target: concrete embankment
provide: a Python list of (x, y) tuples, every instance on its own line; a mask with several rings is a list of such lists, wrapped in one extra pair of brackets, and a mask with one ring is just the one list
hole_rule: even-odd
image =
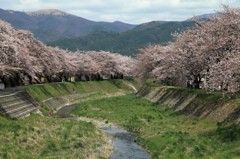
[[(0, 112), (11, 117), (23, 117), (28, 115), (33, 112), (38, 111), (41, 105), (45, 104), (53, 110), (56, 111), (60, 109), (64, 106), (71, 104), (74, 99), (78, 99), (94, 94), (104, 92), (108, 94), (127, 94), (131, 90), (136, 91), (134, 85), (130, 82), (122, 80), (115, 80), (113, 81), (101, 81), (85, 82), (65, 83), (61, 83), (47, 84), (24, 86), (2, 90), (0, 92)], [(25, 91), (20, 90), (25, 88)]]
[(177, 111), (180, 111), (192, 117), (195, 117), (200, 119), (209, 118), (215, 121), (220, 122), (227, 121), (231, 121), (237, 124), (240, 124), (240, 106), (237, 105), (232, 102), (225, 103), (217, 102), (213, 102), (203, 99), (198, 98), (196, 94), (186, 93), (187, 92), (182, 92), (175, 90), (170, 90), (159, 87), (155, 87), (145, 86), (138, 91), (136, 95), (139, 97), (149, 100), (153, 102), (157, 102), (164, 105), (169, 105), (169, 106)]
[(77, 94), (60, 97), (48, 99), (40, 103), (40, 105), (35, 101), (33, 97), (30, 96), (27, 92), (23, 91), (2, 91), (0, 94), (0, 112), (7, 116), (19, 118), (27, 116), (34, 112), (37, 112), (39, 109), (41, 104), (45, 104), (54, 110), (58, 110), (65, 106), (69, 104), (69, 102), (75, 99), (76, 99), (88, 96), (93, 94), (97, 94), (95, 92), (82, 94)]
[(94, 94), (96, 94), (96, 92), (91, 92), (93, 93), (78, 94), (70, 95), (61, 97), (51, 98), (44, 101), (41, 103), (45, 104), (52, 109), (57, 111), (63, 107), (69, 105), (72, 100), (81, 98)]
[(33, 112), (37, 112), (40, 107), (34, 99), (26, 92), (22, 91), (10, 92), (5, 91), (0, 93), (0, 112), (7, 116), (14, 117), (18, 118), (26, 116)]

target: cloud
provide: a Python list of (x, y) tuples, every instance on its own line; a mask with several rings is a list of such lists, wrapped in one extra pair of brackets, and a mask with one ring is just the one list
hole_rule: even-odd
[(72, 1), (66, 0), (0, 0), (1, 5), (2, 9), (10, 9), (20, 11), (35, 11), (43, 9), (56, 9), (82, 17), (88, 19), (96, 21), (107, 21), (112, 22), (117, 20), (129, 23), (138, 24), (155, 20), (184, 20), (193, 16), (194, 15), (199, 15), (203, 14), (212, 13), (218, 10), (222, 10), (221, 3), (230, 5), (230, 7), (236, 7), (240, 6), (240, 1), (234, 0), (169, 0), (106, 0), (70, 0)]

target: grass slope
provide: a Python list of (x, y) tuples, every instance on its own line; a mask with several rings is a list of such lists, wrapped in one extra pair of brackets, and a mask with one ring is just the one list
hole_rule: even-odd
[[(100, 130), (96, 128), (93, 124), (84, 122), (64, 119), (60, 119), (49, 117), (42, 117), (33, 113), (31, 116), (24, 119), (13, 120), (2, 116), (0, 116), (0, 158), (74, 158), (109, 158), (111, 154), (111, 146), (109, 142), (110, 138)], [(126, 85), (123, 80), (117, 80), (113, 81), (100, 81), (67, 83), (51, 84), (42, 85), (30, 87), (25, 89), (27, 91), (35, 97), (39, 102), (52, 97), (58, 97), (66, 95), (82, 93), (96, 92), (98, 93), (88, 98), (94, 99), (103, 96), (122, 94), (131, 92), (130, 87)], [(40, 109), (44, 115), (49, 115), (49, 108), (44, 104)]]
[(28, 93), (32, 94), (37, 101), (42, 101), (52, 97), (57, 97), (69, 95), (74, 94), (79, 94), (86, 93), (95, 92), (99, 94), (109, 94), (119, 92), (124, 92), (126, 93), (131, 92), (131, 88), (124, 83), (124, 80), (115, 80), (113, 81), (101, 81), (81, 82), (70, 82), (55, 84), (50, 84), (42, 85), (31, 87), (25, 89)]
[(207, 119), (201, 120), (190, 118), (167, 107), (138, 98), (133, 95), (126, 96), (107, 98), (84, 102), (78, 105), (71, 113), (80, 116), (114, 122), (134, 132), (139, 132), (136, 138), (137, 142), (146, 146), (147, 150), (151, 153), (153, 158), (182, 158), (186, 159), (191, 158), (214, 158), (218, 159), (233, 158), (238, 158), (240, 154), (240, 128), (232, 125), (222, 125)]
[(171, 91), (175, 91), (180, 93), (195, 94), (198, 99), (201, 99), (215, 103), (221, 103), (234, 102), (239, 103), (240, 100), (239, 97), (240, 94), (227, 94), (225, 91), (225, 95), (223, 98), (223, 95), (221, 91), (219, 90), (212, 91), (204, 89), (191, 89), (186, 87), (176, 86), (166, 86), (159, 84), (156, 83), (154, 84), (152, 79), (148, 79), (145, 83), (144, 82), (145, 86), (154, 87), (160, 87), (163, 89), (169, 90)]
[[(55, 159), (64, 158), (87, 158), (110, 157), (103, 154), (111, 154), (107, 142), (109, 141), (103, 132), (97, 129), (93, 124), (84, 122), (73, 121), (66, 119), (59, 119), (47, 117), (42, 117), (38, 115), (32, 115), (29, 117), (24, 119), (14, 120), (8, 119), (4, 117), (0, 116), (0, 158), (9, 158), (13, 159), (16, 158), (57, 158)], [(104, 151), (108, 151), (108, 153), (104, 153)]]

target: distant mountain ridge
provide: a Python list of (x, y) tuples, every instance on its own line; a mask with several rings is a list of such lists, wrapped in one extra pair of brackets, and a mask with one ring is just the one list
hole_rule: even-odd
[[(45, 15), (49, 15), (64, 16), (71, 15), (71, 14), (61, 11), (54, 9), (48, 9), (44, 10), (40, 10), (35, 12), (24, 12), (27, 14), (31, 16), (36, 16)], [(73, 14), (72, 16), (74, 16)]]
[(155, 21), (139, 25), (133, 29), (126, 32), (120, 33), (105, 31), (95, 31), (88, 34), (87, 35), (74, 38), (65, 39), (47, 43), (47, 45), (56, 47), (57, 46), (63, 49), (67, 49), (71, 51), (76, 51), (77, 49), (85, 51), (94, 50), (99, 51), (101, 50), (113, 52), (134, 57), (138, 52), (139, 48), (143, 48), (149, 44), (160, 44), (164, 45), (168, 42), (173, 40), (171, 33), (178, 32), (185, 30), (194, 26), (194, 23), (186, 21), (184, 22), (164, 22)]
[(151, 21), (153, 22), (144, 23), (137, 26), (132, 30), (137, 31), (144, 30), (150, 28), (155, 27), (162, 24), (169, 22), (167, 21)]
[[(211, 13), (207, 14), (199, 15), (196, 17), (202, 18), (200, 19), (205, 19), (213, 17), (219, 14), (217, 13)], [(195, 19), (195, 17), (193, 17), (187, 20), (184, 21), (190, 21), (191, 19)]]
[(206, 18), (213, 17), (219, 14), (217, 13), (209, 13), (211, 14), (207, 14), (199, 15), (199, 18)]
[(85, 35), (93, 31), (99, 30), (103, 30), (117, 32), (124, 32), (132, 29), (137, 25), (133, 25), (120, 22), (112, 22), (114, 23), (106, 22), (97, 22), (89, 20), (67, 13), (58, 10), (52, 9), (46, 10), (42, 10), (35, 12), (22, 12), (10, 10), (6, 10), (0, 9), (0, 19), (10, 23), (17, 29), (22, 29), (29, 30), (34, 33), (35, 37), (39, 40), (45, 42), (54, 41), (60, 39), (68, 38), (72, 38), (80, 36)]
[[(173, 40), (171, 34), (194, 26), (194, 23), (188, 20), (184, 21), (154, 21), (138, 25), (134, 25), (116, 21), (112, 23), (108, 22), (97, 22), (89, 20), (61, 11), (54, 9), (41, 10), (36, 12), (21, 12), (17, 11), (0, 9), (0, 19), (10, 23), (17, 29), (21, 29), (30, 30), (38, 40), (45, 42), (50, 46), (57, 46), (63, 49), (69, 49), (70, 51), (83, 50), (83, 51), (94, 50), (98, 51), (101, 50), (109, 51), (119, 53), (123, 55), (135, 56), (139, 49), (143, 48), (149, 44), (160, 44), (164, 45), (168, 42)], [(204, 19), (205, 18), (215, 16), (217, 13), (209, 14), (200, 15), (199, 17)]]

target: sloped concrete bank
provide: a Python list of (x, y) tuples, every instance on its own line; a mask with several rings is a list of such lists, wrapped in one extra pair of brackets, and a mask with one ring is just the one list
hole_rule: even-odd
[(26, 91), (9, 91), (5, 90), (0, 92), (0, 113), (1, 113), (7, 116), (19, 118), (28, 116), (32, 113), (38, 113), (41, 104), (45, 104), (51, 108), (52, 110), (56, 111), (60, 109), (65, 106), (69, 105), (72, 100), (85, 97), (93, 94), (97, 94), (95, 92), (82, 94), (77, 94), (60, 97), (48, 99), (40, 103), (40, 105), (36, 102), (34, 98), (29, 95)]
[(7, 116), (19, 118), (27, 116), (31, 113), (36, 112), (37, 112), (40, 107), (37, 103), (27, 92), (21, 91), (11, 92), (5, 91), (0, 93), (0, 112)]
[(215, 121), (220, 122), (227, 121), (231, 121), (239, 125), (240, 125), (240, 106), (237, 105), (232, 103), (216, 103), (202, 99), (197, 98), (197, 95), (188, 93), (180, 92), (176, 90), (170, 90), (158, 87), (143, 86), (136, 94), (136, 96), (149, 100), (152, 102), (157, 102), (163, 105), (168, 105), (172, 108), (176, 110), (184, 113), (192, 117), (195, 117), (200, 119), (209, 118)]
[(96, 94), (96, 92), (91, 92), (93, 93), (78, 94), (70, 95), (61, 97), (51, 98), (44, 101), (41, 103), (45, 104), (52, 109), (56, 111), (57, 111), (65, 106), (69, 105), (72, 100), (81, 98), (94, 94)]

